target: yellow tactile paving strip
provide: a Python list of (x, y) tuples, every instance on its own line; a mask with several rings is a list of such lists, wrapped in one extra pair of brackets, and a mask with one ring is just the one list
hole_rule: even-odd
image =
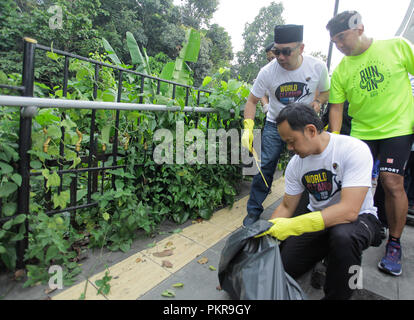
[[(82, 282), (54, 296), (53, 300), (68, 300), (79, 299), (84, 291), (87, 283), (85, 299), (90, 300), (135, 300), (180, 269), (241, 226), (246, 213), (246, 206), (249, 196), (247, 196), (234, 203), (233, 208), (225, 208), (215, 212), (210, 220), (194, 224), (183, 229), (182, 233), (174, 234), (157, 243), (154, 247), (143, 250), (114, 265), (109, 268), (111, 278), (110, 285), (110, 293), (106, 296), (97, 293), (97, 288), (94, 284), (96, 280), (104, 278), (105, 271), (101, 272)], [(283, 196), (284, 190), (284, 178), (282, 177), (272, 183), (272, 192), (262, 205), (266, 208)], [(160, 253), (166, 250), (172, 250), (173, 255), (158, 257), (153, 253)], [(163, 266), (163, 261), (168, 261), (169, 266)]]

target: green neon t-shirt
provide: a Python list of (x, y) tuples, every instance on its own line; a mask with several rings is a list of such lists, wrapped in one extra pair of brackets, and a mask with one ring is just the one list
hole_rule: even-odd
[(347, 99), (349, 103), (348, 113), (352, 117), (351, 136), (364, 140), (376, 140), (412, 134), (414, 125), (414, 99), (412, 95), (411, 86), (408, 73), (414, 74), (414, 55), (412, 46), (408, 41), (402, 38), (396, 38), (388, 40), (375, 40), (365, 52), (357, 56), (345, 56), (334, 71), (332, 76), (329, 102), (333, 104), (343, 103)]

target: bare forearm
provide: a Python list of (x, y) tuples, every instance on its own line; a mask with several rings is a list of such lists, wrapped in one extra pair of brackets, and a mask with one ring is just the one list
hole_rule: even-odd
[(325, 227), (330, 227), (338, 224), (347, 223), (351, 223), (357, 219), (363, 203), (367, 192), (370, 192), (368, 187), (349, 187), (347, 188), (343, 188), (341, 192), (341, 198), (340, 202), (336, 204), (323, 209), (321, 213), (325, 223)]
[(276, 208), (271, 217), (271, 219), (278, 218), (290, 218), (293, 214), (297, 207), (299, 203), (301, 198), (301, 194), (293, 196), (292, 196), (285, 194), (280, 205)]
[(260, 99), (256, 97), (254, 97), (251, 93), (246, 103), (244, 111), (244, 119), (250, 119), (254, 120), (255, 118), (256, 110), (256, 106)]
[(325, 229), (339, 224), (350, 223), (356, 220), (358, 216), (359, 212), (355, 211), (344, 205), (340, 203), (328, 207), (321, 211), (322, 217), (324, 221)]
[(332, 104), (330, 108), (329, 115), (329, 127), (331, 132), (340, 132), (342, 126), (343, 114), (343, 104)]

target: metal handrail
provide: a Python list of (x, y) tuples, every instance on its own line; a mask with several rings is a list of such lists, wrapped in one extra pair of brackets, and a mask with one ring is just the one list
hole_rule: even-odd
[[(148, 104), (127, 103), (117, 102), (107, 102), (95, 101), (79, 100), (57, 99), (42, 98), (0, 95), (0, 106), (34, 107), (43, 108), (59, 108), (66, 109), (70, 108), (75, 109), (92, 109), (97, 110), (101, 109), (110, 110), (148, 111), (170, 111), (174, 112), (177, 111), (203, 113), (217, 113), (217, 110), (212, 108), (198, 107), (192, 107), (186, 106), (182, 108), (178, 106), (172, 106)], [(230, 112), (234, 113), (233, 108)], [(25, 116), (29, 116), (29, 114), (25, 115)]]

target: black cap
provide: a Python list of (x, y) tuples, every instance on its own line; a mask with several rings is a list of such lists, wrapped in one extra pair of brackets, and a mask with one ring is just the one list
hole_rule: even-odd
[(287, 25), (277, 25), (274, 30), (274, 42), (280, 44), (295, 42), (302, 42), (303, 40), (303, 25), (294, 25), (291, 24)]
[(337, 34), (341, 32), (345, 31), (349, 29), (355, 29), (358, 25), (362, 24), (362, 18), (360, 14), (356, 11), (345, 11), (341, 13), (332, 18), (328, 23), (326, 27), (330, 32), (330, 34), (331, 38), (335, 36)]

